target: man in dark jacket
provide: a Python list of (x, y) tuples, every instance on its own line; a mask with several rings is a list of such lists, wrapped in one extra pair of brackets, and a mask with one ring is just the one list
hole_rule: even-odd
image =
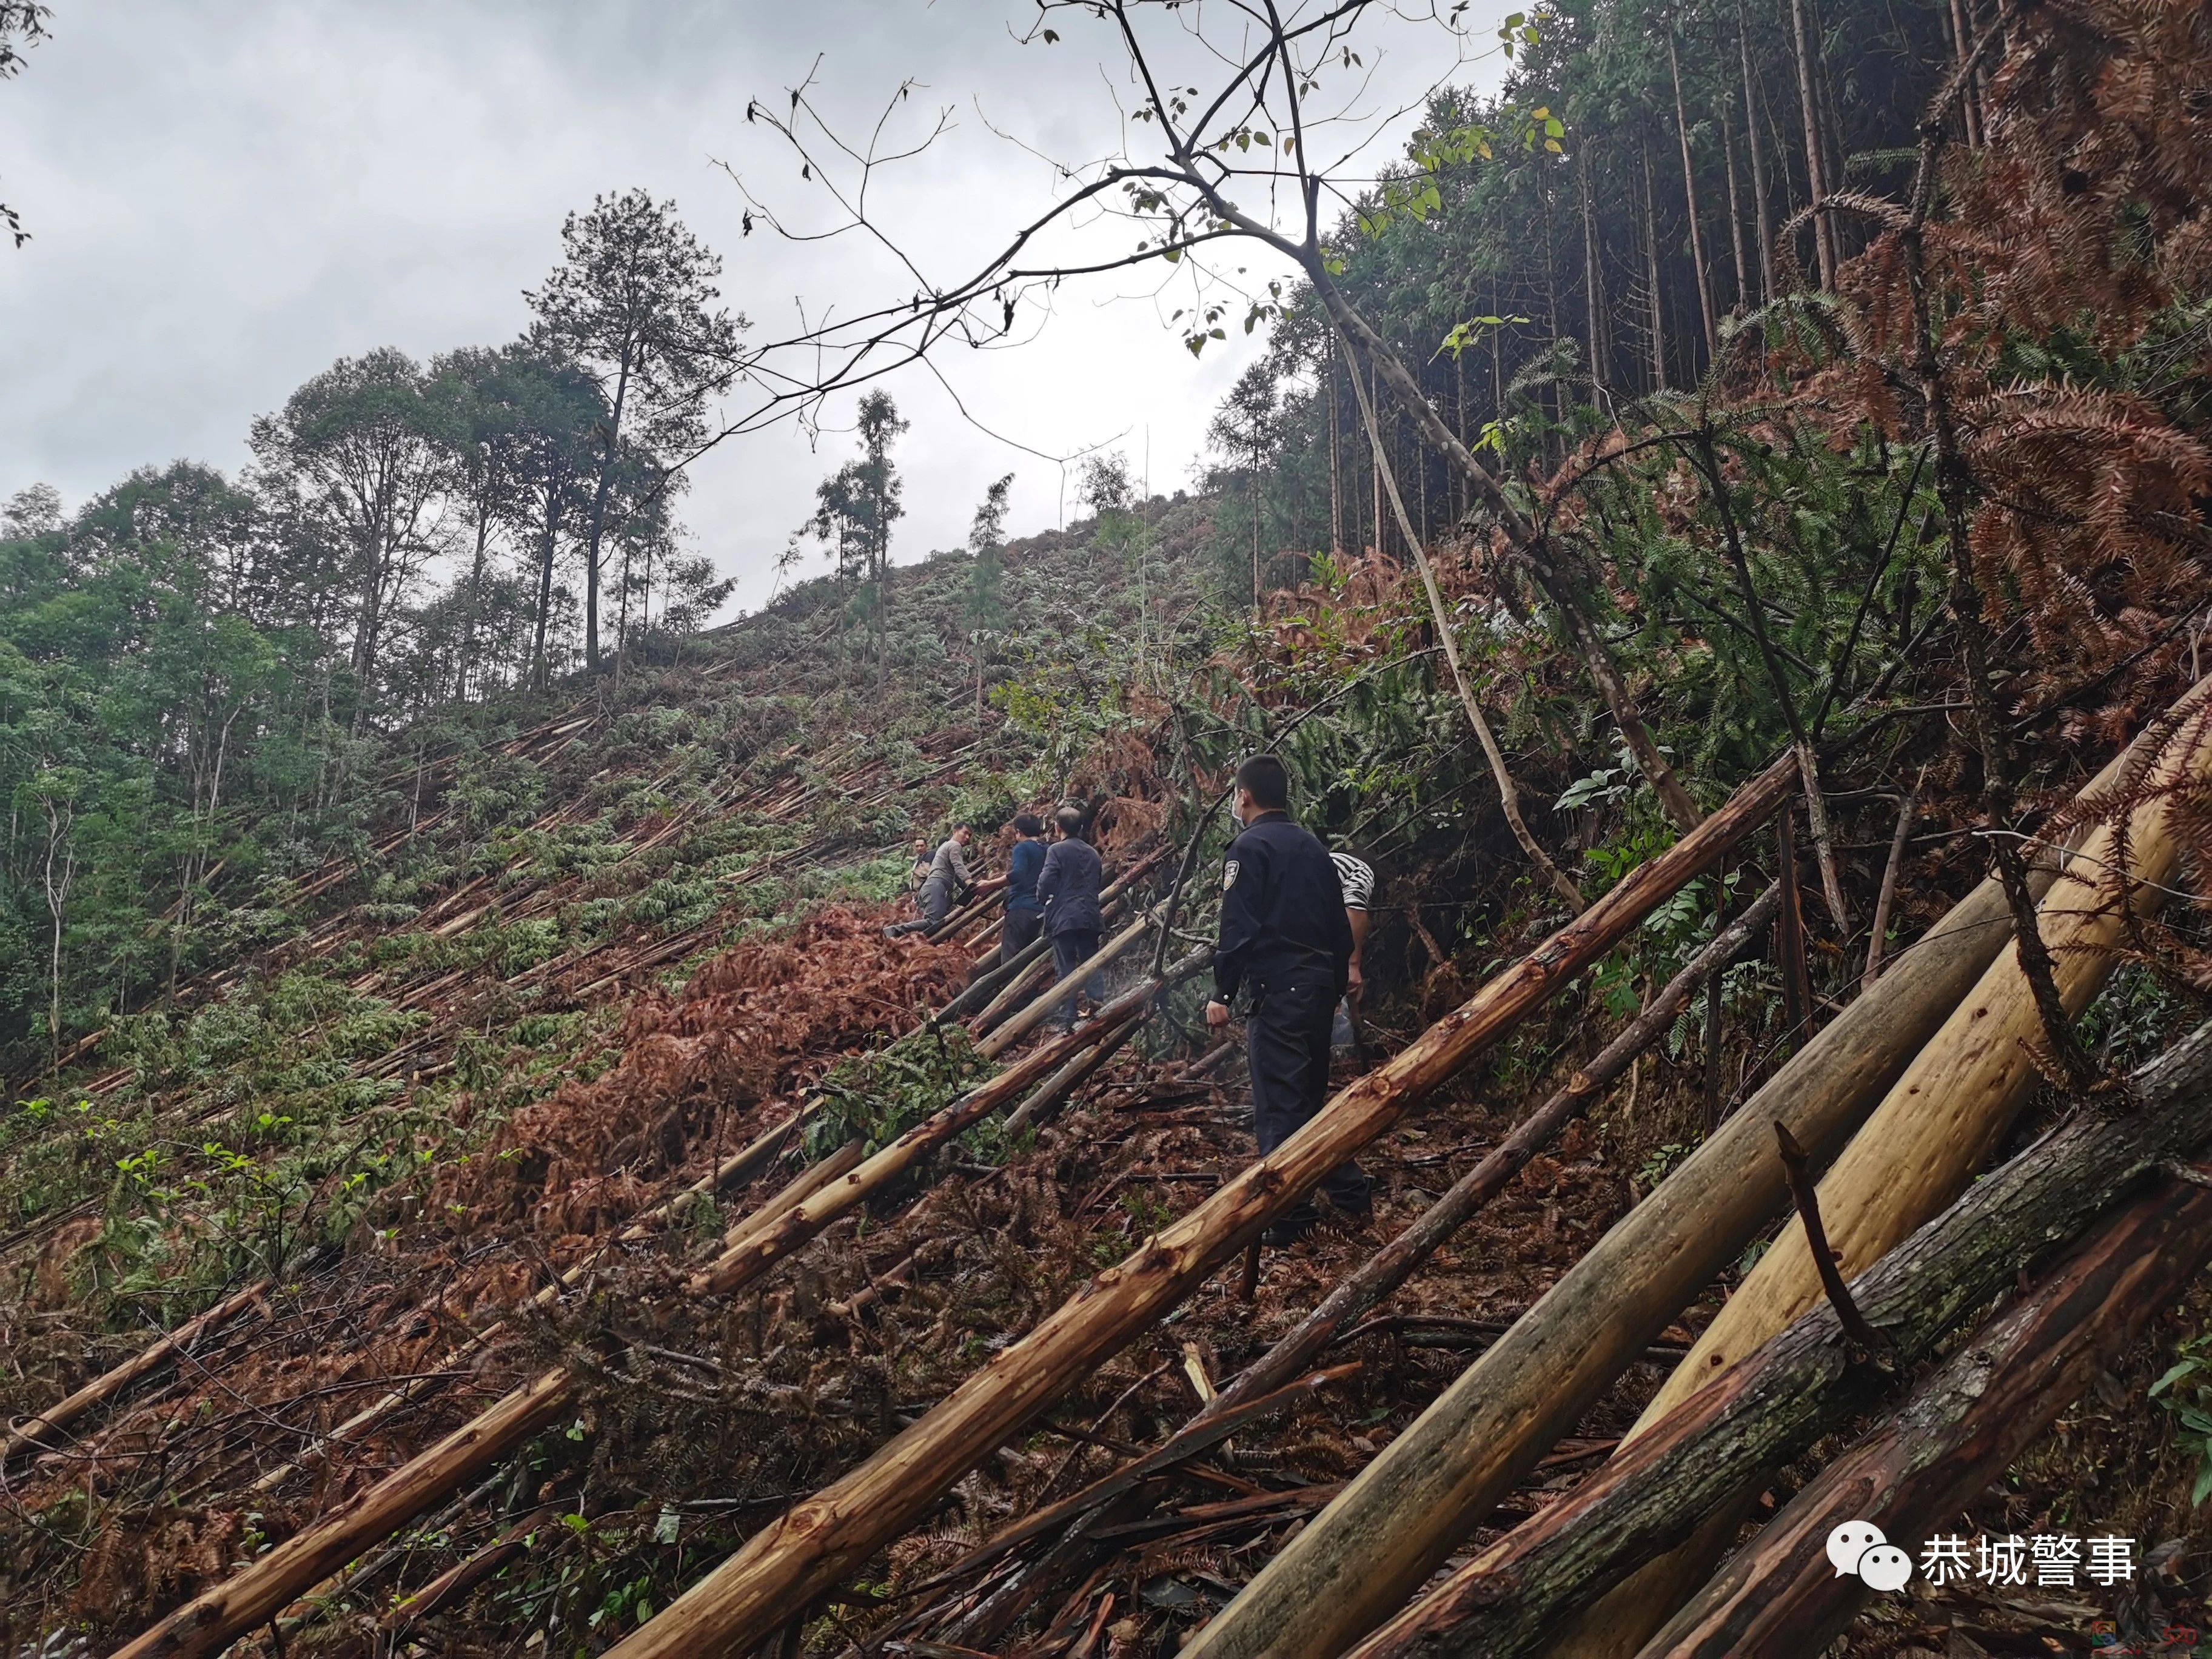
[(1038, 938), (1043, 921), (1043, 907), (1036, 894), (1037, 882), (1048, 854), (1042, 821), (1034, 814), (1022, 813), (1012, 821), (1017, 837), (1009, 859), (1000, 962), (1011, 963)]
[[(1043, 927), (1051, 942), (1055, 984), (1097, 952), (1103, 925), (1100, 902), (1102, 866), (1098, 854), (1082, 837), (1084, 814), (1079, 807), (1063, 805), (1055, 816), (1055, 839), (1047, 853), (1036, 884), (1036, 896), (1043, 911)], [(1088, 985), (1072, 989), (1054, 1014), (1060, 1031), (1073, 1030), (1076, 1015), (1076, 995), (1090, 992)]]
[[(1214, 957), (1216, 994), (1206, 1009), (1208, 1024), (1224, 1027), (1240, 989), (1249, 998), (1246, 1036), (1256, 1141), (1263, 1157), (1313, 1118), (1327, 1101), (1333, 1013), (1347, 988), (1353, 943), (1338, 870), (1321, 842), (1288, 817), (1288, 776), (1279, 759), (1261, 755), (1247, 761), (1237, 774), (1237, 813), (1244, 828), (1226, 853), (1219, 938)], [(1334, 1206), (1362, 1220), (1372, 1211), (1370, 1184), (1355, 1164), (1346, 1161), (1321, 1183)], [(1304, 1200), (1263, 1236), (1269, 1244), (1293, 1243), (1312, 1229), (1319, 1213)]]

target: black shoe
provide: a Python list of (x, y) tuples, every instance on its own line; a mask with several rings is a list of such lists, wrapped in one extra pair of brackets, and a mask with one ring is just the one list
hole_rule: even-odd
[(1293, 1246), (1302, 1242), (1310, 1235), (1318, 1221), (1316, 1217), (1309, 1215), (1287, 1217), (1271, 1225), (1261, 1236), (1262, 1243), (1270, 1248), (1280, 1249)]

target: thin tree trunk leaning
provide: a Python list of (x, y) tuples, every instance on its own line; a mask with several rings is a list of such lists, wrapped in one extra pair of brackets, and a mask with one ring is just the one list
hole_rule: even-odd
[(1467, 678), (1457, 648), (1455, 633), (1421, 538), (1416, 535), (1406, 509), (1395, 471), (1387, 463), (1374, 408), (1356, 375), (1353, 381), (1362, 417), (1369, 433), (1377, 475), (1386, 487), (1392, 509), (1413, 556), (1427, 599), (1431, 617), (1462, 706), (1480, 743), (1499, 793), (1501, 808), (1519, 845), (1574, 915), (1582, 912), (1586, 902), (1578, 886), (1558, 867), (1528, 828), (1521, 814), (1517, 787)]
[(1886, 946), (1886, 936), (1897, 884), (1917, 815), (1919, 784), (1917, 780), (1901, 801), (1899, 814), (1874, 911), (1865, 967), (1862, 977), (1862, 989), (1870, 988), (1880, 974)]
[(1772, 236), (1771, 210), (1762, 145), (1759, 138), (1757, 92), (1742, 7), (1740, 2), (1737, 11), (1739, 40), (1751, 174), (1758, 278), (1755, 302), (1762, 306), (1772, 298)]
[(1577, 146), (1575, 161), (1582, 217), (1584, 253), (1586, 318), (1589, 349), (1589, 367), (1594, 382), (1600, 388), (1608, 387), (1612, 380), (1609, 327), (1602, 268), (1602, 249), (1596, 223), (1589, 149), (1587, 140)]
[[(551, 1368), (516, 1388), (473, 1419), (225, 1582), (178, 1608), (112, 1656), (118, 1659), (201, 1659), (269, 1620), (377, 1540), (422, 1514), (447, 1492), (475, 1479), (573, 1406), (578, 1374), (564, 1364)], [(833, 1207), (840, 1194), (856, 1202), (886, 1184), (885, 1170), (902, 1171), (915, 1161), (917, 1137), (933, 1133), (937, 1145), (980, 1119), (979, 1096), (1001, 1105), (1079, 1050), (1093, 1046), (1109, 1026), (1095, 1022), (1033, 1054), (878, 1153), (872, 1164), (836, 1182), (827, 1194), (791, 1207), (763, 1231), (741, 1222), (720, 1256), (691, 1282), (721, 1288), (744, 1284), (796, 1248), (809, 1221), (814, 1232), (845, 1209)], [(1150, 983), (1128, 994), (1142, 1000), (1158, 988)], [(797, 1184), (811, 1186), (811, 1171)]]
[(1664, 1035), (1698, 988), (1735, 959), (1772, 919), (1782, 896), (1778, 883), (1767, 890), (1679, 971), (1621, 1032), (1414, 1221), (1333, 1290), (1310, 1314), (1222, 1388), (1189, 1421), (1156, 1451), (1012, 1528), (959, 1565), (963, 1571), (989, 1565), (1024, 1540), (1079, 1519), (1094, 1519), (1134, 1484), (1133, 1474), (1164, 1472), (1218, 1443), (1220, 1419), (1263, 1396), (1271, 1397), (1335, 1342), (1340, 1333), (1401, 1287), (1430, 1255), (1508, 1185), (1531, 1158), (1625, 1073), (1637, 1057)]
[(1746, 248), (1738, 174), (1732, 136), (1723, 107), (1720, 122), (1730, 226), (1733, 266), (1736, 280), (1736, 310), (1739, 315), (1754, 304), (1752, 292), (1753, 283)]
[(1791, 0), (1791, 20), (1796, 68), (1799, 90), (1809, 197), (1820, 283), (1822, 289), (1832, 289), (1837, 264), (1832, 216), (1823, 210), (1826, 197), (1816, 102), (1814, 57), (1816, 49), (1808, 17), (1806, 0)]
[(52, 1450), (62, 1431), (189, 1348), (199, 1337), (217, 1329), (259, 1301), (274, 1284), (264, 1277), (214, 1305), (43, 1411), (0, 1428), (0, 1465), (22, 1449)]
[[(1771, 1124), (1778, 1118), (1817, 1160), (1832, 1153), (1996, 957), (2008, 938), (2005, 898), (1995, 882), (1984, 881), (1894, 963), (1872, 992), (1847, 1007), (1593, 1248), (1263, 1570), (1184, 1650), (1185, 1659), (1304, 1658), (1340, 1654), (1396, 1611), (1614, 1380), (1788, 1201)], [(2093, 795), (2121, 774), (2124, 753), (2087, 787)]]
[(1605, 642), (1581, 602), (1574, 584), (1577, 574), (1562, 563), (1565, 550), (1547, 539), (1505, 491), (1498, 477), (1480, 462), (1442, 421), (1397, 355), (1339, 291), (1325, 268), (1316, 262), (1305, 270), (1340, 335), (1365, 354), (1421, 433), (1464, 477), (1473, 493), (1492, 514), (1554, 611), (1644, 774), (1676, 828), (1687, 831), (1699, 823), (1701, 815), (1650, 734)]
[(1103, 944), (1096, 953), (1046, 990), (1030, 1005), (977, 1044), (978, 1051), (987, 1058), (994, 1058), (1019, 1041), (1050, 1017), (1063, 999), (1073, 996), (1095, 975), (1123, 956), (1140, 940), (1154, 919), (1150, 912), (1137, 916), (1119, 933)]
[[(1820, 1182), (1820, 1209), (1836, 1262), (1846, 1277), (1863, 1271), (1958, 1195), (1974, 1176), (2039, 1080), (2032, 1048), (2044, 1025), (2021, 969), (2015, 939), (1904, 1073)], [(2124, 859), (2133, 892), (2115, 893), (2123, 854), (2114, 827), (2100, 824), (2040, 902), (2039, 924), (2055, 956), (2056, 983), (2069, 1017), (2077, 1017), (2110, 976), (2131, 908), (2153, 908), (2179, 860), (2163, 795), (2136, 807), (2126, 825)], [(1819, 1301), (1823, 1292), (1802, 1225), (1790, 1221), (1645, 1409), (1628, 1438), (1645, 1433), (1691, 1395)], [(1588, 1611), (1556, 1650), (1577, 1659), (1632, 1654), (1711, 1571), (1738, 1517), (1733, 1509)], [(2212, 770), (2212, 739), (2199, 689), (2183, 701), (2191, 712), (2160, 757), (2154, 776), (2160, 788)]]
[[(1821, 1300), (1560, 1500), (1475, 1557), (1437, 1589), (1354, 1650), (1356, 1659), (1401, 1659), (1449, 1653), (1504, 1659), (1558, 1650), (1552, 1626), (1563, 1613), (1692, 1527), (1711, 1504), (1810, 1447), (1820, 1435), (1882, 1399), (1897, 1373), (1856, 1353), (1833, 1304)], [(1982, 1182), (1852, 1284), (1850, 1299), (1891, 1345), (1899, 1372), (1927, 1359), (1961, 1316), (2004, 1291), (2029, 1265), (2079, 1237), (2149, 1173), (2212, 1137), (2212, 1025), (2204, 1026), (2137, 1075), (2127, 1115), (2085, 1115)], [(2062, 1268), (2022, 1310), (1995, 1322), (2015, 1358), (2022, 1325), (2063, 1346), (2102, 1302), (2118, 1316), (2150, 1289), (2170, 1296), (2194, 1268), (2114, 1259), (2115, 1233), (2136, 1249), (2156, 1250), (2166, 1221), (2189, 1217), (2185, 1233), (2168, 1239), (2197, 1261), (2212, 1249), (2212, 1193), (2197, 1188), (2179, 1201), (2172, 1191), (2128, 1210), (2116, 1228)], [(2000, 1358), (1999, 1351), (1981, 1352), (1988, 1333), (1968, 1346), (1962, 1365), (1969, 1376)], [(1799, 1626), (1787, 1652), (1818, 1652), (1821, 1644)], [(2076, 1300), (2086, 1268), (2089, 1306)]]
[(738, 1553), (612, 1651), (627, 1659), (730, 1654), (781, 1627), (914, 1522), (954, 1483), (1072, 1383), (1187, 1296), (1340, 1164), (1394, 1125), (1428, 1092), (1504, 1035), (1637, 927), (1662, 899), (1703, 871), (1771, 812), (1795, 786), (1795, 757), (1786, 757), (1747, 785), (1696, 830), (1632, 873), (1522, 961), (1492, 980), (1407, 1048), (1338, 1094), (1306, 1127), (1107, 1272), (981, 1369), (921, 1421), (853, 1471), (756, 1534)]
[(1915, 1540), (1984, 1491), (2136, 1337), (2148, 1318), (2172, 1302), (2212, 1255), (2212, 1192), (2177, 1182), (2135, 1201), (2009, 1312), (1985, 1323), (1944, 1367), (1917, 1387), (1898, 1413), (1804, 1488), (1644, 1650), (1643, 1659), (1777, 1659), (1818, 1650), (1848, 1623), (1863, 1599), (1861, 1579), (1837, 1575), (1824, 1553), (1828, 1533), (1844, 1520), (1871, 1520), (1893, 1540)]
[(1705, 249), (1697, 190), (1680, 73), (1677, 44), (1671, 24), (1668, 32), (1668, 46), (1685, 184), (1691, 246), (1709, 363), (1718, 357), (1719, 344), (1711, 280)]

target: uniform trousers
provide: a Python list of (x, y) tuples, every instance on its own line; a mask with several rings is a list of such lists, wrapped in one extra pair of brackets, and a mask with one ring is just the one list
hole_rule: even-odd
[[(1261, 1154), (1268, 1155), (1316, 1115), (1328, 1100), (1332, 1029), (1338, 1000), (1328, 986), (1258, 988), (1255, 1006), (1246, 1020), (1246, 1042), (1253, 1102), (1255, 1134)], [(1336, 1207), (1363, 1215), (1372, 1207), (1371, 1184), (1356, 1163), (1347, 1160), (1324, 1176), (1320, 1186)], [(1307, 1200), (1283, 1218), (1293, 1224), (1311, 1221), (1318, 1214)]]

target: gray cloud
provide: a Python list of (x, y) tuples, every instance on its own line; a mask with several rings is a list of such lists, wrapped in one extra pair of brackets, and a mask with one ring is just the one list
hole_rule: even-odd
[[(1112, 141), (1114, 115), (1098, 56), (1084, 40), (1022, 48), (1006, 28), (1024, 9), (997, 0), (708, 3), (707, 0), (388, 0), (384, 3), (130, 5), (71, 0), (21, 79), (0, 89), (0, 179), (35, 240), (0, 261), (0, 304), (11, 324), (0, 380), (0, 495), (43, 478), (76, 503), (136, 465), (187, 456), (236, 469), (250, 419), (336, 357), (392, 343), (419, 356), (513, 337), (527, 319), (522, 295), (555, 262), (560, 219), (598, 192), (641, 185), (676, 200), (688, 223), (726, 258), (725, 296), (765, 330), (789, 328), (799, 307), (855, 309), (905, 291), (907, 278), (857, 243), (799, 247), (740, 232), (741, 197), (715, 161), (800, 213), (813, 201), (791, 163), (742, 119), (748, 98), (778, 96), (817, 59), (822, 103), (852, 127), (871, 121), (902, 76), (923, 82), (903, 118), (913, 127), (949, 106), (957, 127), (937, 149), (884, 180), (887, 220), (931, 270), (954, 276), (1054, 187), (1047, 163), (989, 133), (981, 116), (1051, 155), (1083, 159)], [(945, 374), (980, 421), (1051, 454), (1115, 438), (1163, 489), (1183, 483), (1212, 404), (1254, 348), (1242, 340), (1195, 364), (1135, 283), (1068, 291), (1040, 340), (1017, 351), (948, 356)], [(910, 505), (898, 556), (957, 544), (987, 482), (1013, 470), (1015, 527), (1049, 525), (1061, 512), (1061, 471), (968, 425), (927, 375), (909, 371), (891, 386), (915, 428), (903, 446)], [(699, 548), (741, 580), (741, 602), (765, 596), (774, 559), (845, 441), (825, 434), (819, 455), (788, 429), (733, 440), (700, 462), (684, 512)]]

